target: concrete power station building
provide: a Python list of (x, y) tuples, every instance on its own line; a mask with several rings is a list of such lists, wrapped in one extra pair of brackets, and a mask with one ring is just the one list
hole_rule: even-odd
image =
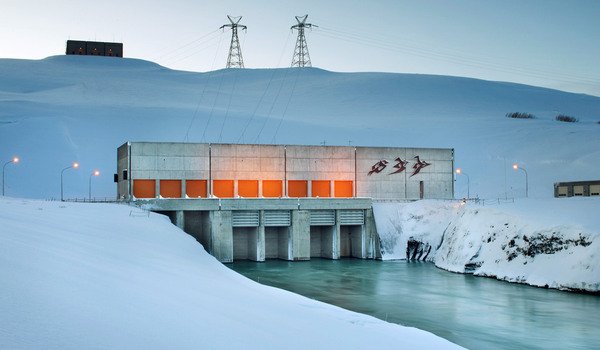
[(274, 258), (289, 260), (308, 260), (315, 257), (335, 259), (342, 257), (375, 258), (379, 257), (379, 247), (371, 202), (383, 200), (453, 199), (453, 149), (376, 147), (271, 145), (182, 143), (128, 142), (117, 149), (118, 172), (115, 176), (119, 199), (131, 201), (137, 206), (168, 215), (174, 223), (201, 242), (206, 250), (222, 262), (231, 262), (236, 259), (248, 259), (258, 261)]

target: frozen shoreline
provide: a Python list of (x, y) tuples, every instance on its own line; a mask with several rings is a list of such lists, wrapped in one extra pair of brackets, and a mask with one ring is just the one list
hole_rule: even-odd
[(378, 231), (382, 241), (383, 259), (406, 259), (408, 249), (410, 257), (432, 262), (440, 268), (453, 272), (466, 273), (535, 286), (590, 293), (600, 292), (600, 225), (594, 217), (599, 201), (595, 198), (577, 198), (573, 199), (521, 200), (514, 203), (488, 207), (470, 203), (461, 206), (459, 202), (425, 201), (410, 203), (374, 203), (374, 212)]

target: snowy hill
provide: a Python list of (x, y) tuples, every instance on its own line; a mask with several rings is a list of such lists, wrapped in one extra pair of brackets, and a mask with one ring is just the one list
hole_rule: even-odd
[(424, 331), (388, 323), (372, 317), (348, 311), (275, 288), (260, 285), (232, 271), (207, 254), (193, 238), (172, 225), (166, 217), (121, 205), (99, 204), (84, 204), (0, 198), (0, 280), (4, 281), (0, 298), (0, 349), (127, 349), (307, 349), (317, 344), (322, 348), (460, 349), (456, 345)]
[[(202, 73), (175, 71), (141, 60), (86, 56), (56, 56), (41, 60), (0, 59), (0, 159), (7, 161), (18, 155), (22, 162), (6, 167), (6, 195), (33, 198), (58, 198), (60, 194), (60, 171), (75, 161), (82, 163), (80, 169), (65, 172), (65, 198), (88, 197), (89, 174), (97, 168), (102, 176), (93, 179), (93, 196), (114, 198), (117, 192), (111, 178), (116, 168), (116, 148), (127, 141), (168, 141), (309, 144), (455, 148), (455, 166), (463, 169), (470, 179), (470, 195), (485, 198), (523, 197), (525, 193), (524, 174), (509, 167), (516, 162), (528, 171), (530, 197), (551, 198), (553, 182), (600, 178), (600, 98), (523, 85), (454, 77), (382, 73), (337, 73), (315, 69), (233, 69)], [(467, 177), (459, 175), (456, 184), (456, 197), (467, 197)], [(509, 111), (535, 114), (537, 119), (519, 120), (504, 117)], [(578, 123), (557, 122), (553, 118), (560, 113), (580, 118)]]

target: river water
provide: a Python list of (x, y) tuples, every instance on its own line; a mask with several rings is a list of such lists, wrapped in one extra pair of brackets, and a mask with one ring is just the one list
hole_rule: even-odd
[(488, 278), (452, 273), (439, 269), (430, 263), (398, 261), (383, 261), (352, 259), (332, 260), (316, 259), (305, 262), (291, 262), (273, 259), (262, 263), (238, 261), (228, 266), (239, 273), (263, 284), (277, 287), (350, 310), (370, 315), (391, 322), (426, 330), (469, 349), (600, 349), (600, 296), (579, 294), (503, 282)]

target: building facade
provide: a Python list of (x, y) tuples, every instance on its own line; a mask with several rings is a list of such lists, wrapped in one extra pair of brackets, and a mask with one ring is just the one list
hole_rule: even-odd
[(289, 197), (294, 198), (314, 197), (327, 198), (364, 198), (398, 200), (433, 199), (453, 199), (453, 162), (454, 152), (450, 149), (332, 146), (262, 145), (231, 144), (132, 142), (118, 148), (118, 173), (116, 178), (119, 199), (150, 198), (269, 198)]
[(100, 56), (123, 57), (123, 43), (104, 42), (86, 41), (82, 41), (68, 40), (66, 46), (66, 55), (89, 55)]
[(593, 181), (586, 181), (564, 182), (554, 183), (554, 197), (561, 198), (570, 197), (585, 196), (589, 196), (596, 197), (600, 196), (600, 180)]
[(208, 252), (224, 263), (243, 258), (258, 261), (274, 258), (293, 261), (320, 258), (338, 259), (344, 257), (374, 259), (379, 257), (379, 245), (372, 209), (372, 200), (453, 199), (453, 149), (441, 149), (331, 146), (257, 145), (231, 144), (129, 142), (118, 148), (116, 181), (119, 199), (130, 201), (137, 206), (169, 216), (172, 222), (197, 239)]

